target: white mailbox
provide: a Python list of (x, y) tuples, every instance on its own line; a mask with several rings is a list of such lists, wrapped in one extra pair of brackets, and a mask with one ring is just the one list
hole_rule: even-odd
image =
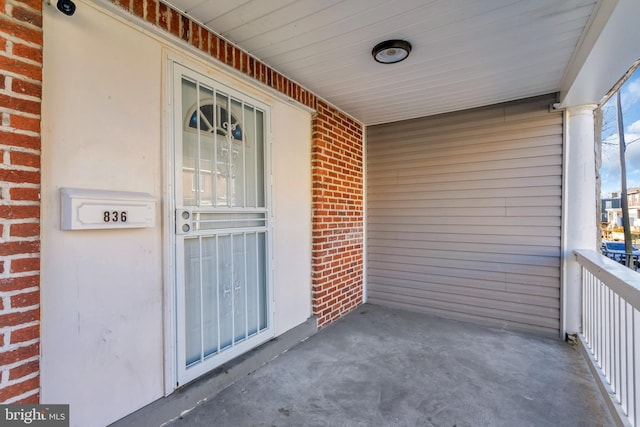
[(146, 193), (68, 188), (61, 188), (61, 230), (113, 229), (155, 227), (155, 209), (156, 201), (151, 195)]

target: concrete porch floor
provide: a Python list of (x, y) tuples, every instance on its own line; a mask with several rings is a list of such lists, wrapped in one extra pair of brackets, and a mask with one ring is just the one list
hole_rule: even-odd
[(578, 349), (562, 341), (483, 327), (366, 304), (221, 392), (170, 424), (176, 426), (288, 426), (292, 425), (337, 426), (607, 426), (613, 422), (586, 363)]
[(587, 365), (578, 349), (562, 341), (485, 327), (365, 304), (341, 320), (323, 330), (168, 424), (174, 426), (524, 426), (605, 426), (614, 425)]

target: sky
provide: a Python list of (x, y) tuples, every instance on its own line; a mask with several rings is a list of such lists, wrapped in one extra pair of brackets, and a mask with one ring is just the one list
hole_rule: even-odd
[[(634, 73), (623, 85), (620, 90), (622, 106), (625, 141), (627, 145), (626, 154), (627, 188), (640, 187), (640, 67)], [(601, 194), (603, 198), (610, 197), (611, 193), (616, 191), (619, 195), (621, 186), (617, 126), (616, 97), (612, 96), (603, 106), (602, 155), (602, 165), (600, 170), (602, 181)]]

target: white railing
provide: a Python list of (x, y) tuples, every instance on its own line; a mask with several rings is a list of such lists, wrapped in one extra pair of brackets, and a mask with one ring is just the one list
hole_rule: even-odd
[(578, 250), (575, 255), (582, 268), (582, 332), (579, 339), (587, 351), (598, 378), (606, 382), (605, 390), (613, 402), (609, 403), (623, 425), (640, 426), (640, 274), (594, 251)]

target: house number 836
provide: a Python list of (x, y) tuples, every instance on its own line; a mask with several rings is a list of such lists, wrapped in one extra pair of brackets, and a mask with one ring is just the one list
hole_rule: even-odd
[(115, 211), (104, 211), (103, 214), (103, 220), (105, 223), (116, 222), (126, 222), (127, 220), (127, 211), (119, 211), (113, 210)]

